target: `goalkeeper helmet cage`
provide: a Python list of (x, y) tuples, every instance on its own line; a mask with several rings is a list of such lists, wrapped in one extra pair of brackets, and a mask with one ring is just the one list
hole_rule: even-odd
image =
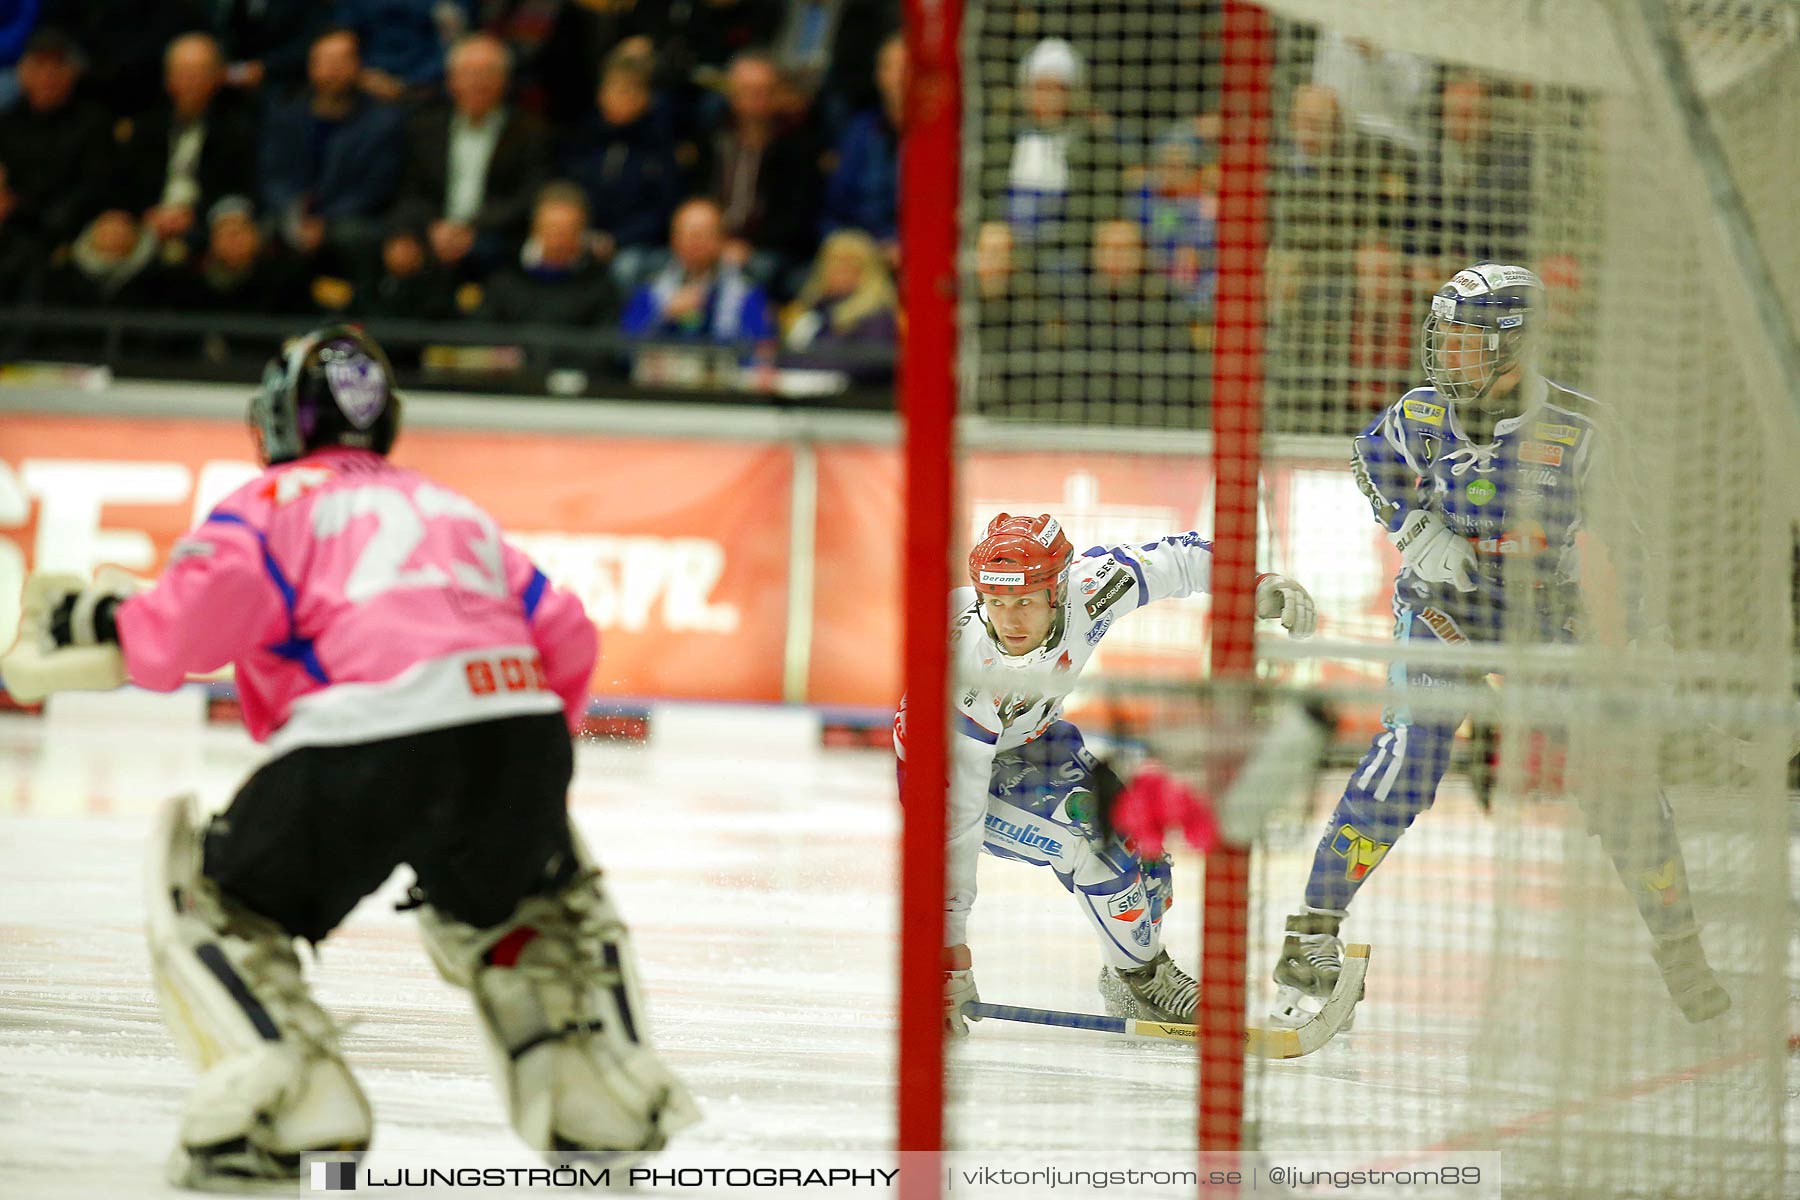
[(368, 449), (384, 455), (390, 451), (399, 428), (401, 402), (393, 387), (393, 371), (384, 352), (372, 338), (352, 325), (327, 325), (291, 342), (266, 365), (261, 386), (250, 402), (249, 420), (266, 466), (291, 461), (321, 446), (336, 445)]
[(1498, 379), (1528, 360), (1533, 331), (1544, 296), (1543, 284), (1536, 274), (1527, 268), (1483, 262), (1459, 272), (1434, 294), (1423, 328), (1422, 357), (1427, 377), (1442, 396), (1451, 401), (1478, 400), (1487, 394)]

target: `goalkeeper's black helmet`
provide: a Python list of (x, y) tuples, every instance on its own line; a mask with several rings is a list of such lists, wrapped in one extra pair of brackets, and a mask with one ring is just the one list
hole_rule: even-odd
[(322, 446), (335, 445), (363, 448), (385, 455), (390, 451), (400, 426), (400, 399), (393, 389), (393, 371), (384, 352), (374, 340), (353, 325), (326, 325), (286, 344), (282, 353), (266, 365), (261, 386), (250, 402), (249, 420), (265, 465), (288, 462)]
[[(1449, 401), (1469, 401), (1484, 398), (1497, 380), (1515, 367), (1529, 362), (1545, 290), (1537, 274), (1524, 267), (1483, 262), (1459, 272), (1433, 295), (1423, 329), (1423, 366), (1434, 388)], [(1450, 348), (1459, 344), (1464, 352), (1451, 359)], [(1475, 337), (1474, 347), (1463, 338)], [(1472, 347), (1480, 351), (1472, 356), (1468, 352)]]

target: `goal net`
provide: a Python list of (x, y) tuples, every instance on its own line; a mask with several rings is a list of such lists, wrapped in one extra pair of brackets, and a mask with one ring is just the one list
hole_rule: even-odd
[[(954, 385), (953, 514), (938, 549), (963, 587), (966, 555), (996, 512), (1056, 515), (1080, 554), (1117, 546), (1153, 557), (1193, 530), (1215, 551), (1212, 595), (1160, 600), (1101, 627), (1064, 717), (1123, 774), (1148, 757), (1212, 793), (1285, 701), (1323, 703), (1333, 723), (1327, 762), (1304, 784), (1235, 815), (1253, 833), (1243, 860), (1173, 849), (1174, 903), (1156, 936), (1200, 986), (1200, 1048), (985, 1021), (946, 1054), (942, 1144), (952, 1149), (1269, 1150), (1376, 1168), (1431, 1155), (1498, 1151), (1508, 1197), (1800, 1195), (1796, 1142), (1793, 745), (1800, 284), (1800, 3), (1591, 0), (1549, 6), (1458, 3), (966, 3), (911, 8), (930, 21), (959, 13)], [(1007, 840), (1026, 828), (991, 806), (968, 940), (984, 1001), (1099, 1014), (1108, 929), (1085, 918), (1081, 886)], [(1373, 948), (1353, 1027), (1291, 1062), (1242, 1053), (1242, 1029), (1269, 1025), (1289, 917), (1305, 909), (1342, 911), (1341, 938)], [(1407, 568), (1386, 529), (1430, 511), (1465, 548), (1473, 592)], [(1530, 269), (1524, 332), (1457, 323), (1463, 294), (1518, 278), (1458, 276), (1480, 261)], [(1317, 600), (1318, 635), (1302, 642), (1252, 615), (1256, 571), (1291, 575)], [(1043, 778), (1038, 836), (1084, 836)], [(1434, 293), (1457, 277), (1434, 334), (1437, 393), (1421, 356)], [(952, 654), (945, 721), (956, 740), (956, 700), (982, 683)], [(919, 428), (916, 363), (902, 398)]]

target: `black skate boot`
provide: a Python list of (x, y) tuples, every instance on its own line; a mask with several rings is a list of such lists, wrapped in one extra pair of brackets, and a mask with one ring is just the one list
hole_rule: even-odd
[(1107, 1013), (1114, 1017), (1182, 1024), (1194, 1024), (1197, 999), (1197, 982), (1175, 965), (1168, 953), (1164, 951), (1143, 967), (1130, 969), (1102, 968), (1098, 985)]
[(1662, 974), (1666, 989), (1689, 1023), (1700, 1023), (1715, 1018), (1731, 1008), (1731, 997), (1721, 986), (1706, 960), (1698, 930), (1672, 937), (1655, 939), (1652, 954)]

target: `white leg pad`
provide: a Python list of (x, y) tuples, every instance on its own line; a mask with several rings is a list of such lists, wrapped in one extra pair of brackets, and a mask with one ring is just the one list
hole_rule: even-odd
[(275, 924), (227, 902), (200, 872), (202, 832), (191, 796), (168, 802), (159, 818), (148, 873), (148, 932), (154, 976), (166, 1024), (200, 1076), (184, 1111), (179, 1140), (190, 1153), (227, 1148), (234, 1172), (262, 1174), (296, 1171), (298, 1154), (315, 1150), (366, 1149), (373, 1129), (369, 1105), (338, 1052), (336, 1026), (308, 994), (291, 938)]
[(427, 905), (418, 909), (429, 954), (446, 980), (471, 992), (511, 1123), (527, 1144), (540, 1151), (640, 1152), (661, 1149), (670, 1135), (700, 1119), (697, 1105), (652, 1047), (627, 931), (608, 898), (597, 870), (590, 868), (556, 893), (526, 898), (504, 924), (484, 931), (456, 922)]

